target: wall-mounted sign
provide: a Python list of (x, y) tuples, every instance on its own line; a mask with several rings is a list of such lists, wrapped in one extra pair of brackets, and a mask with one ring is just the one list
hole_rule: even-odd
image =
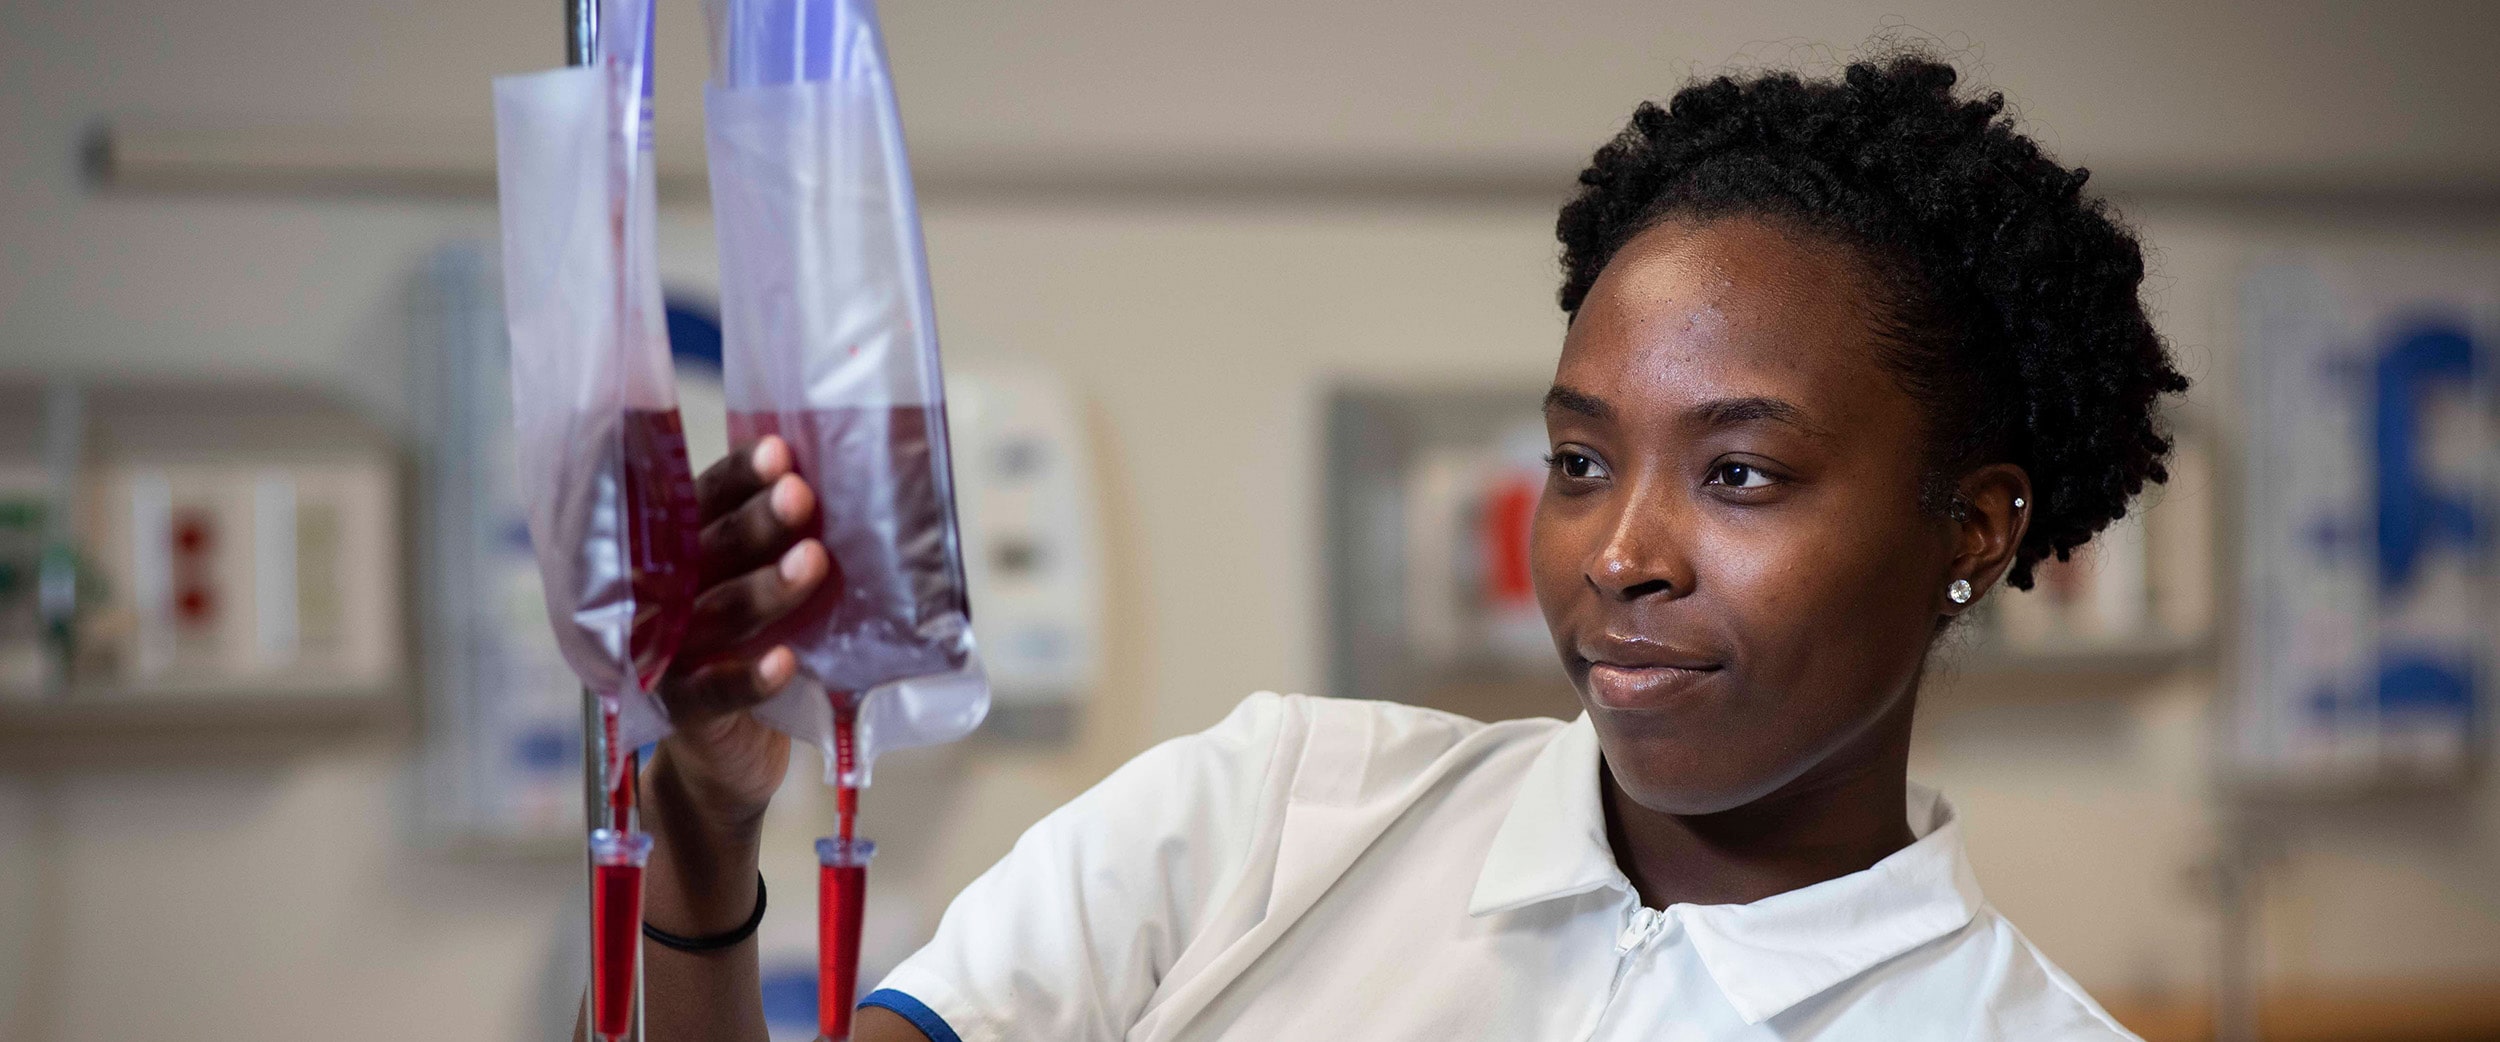
[(2495, 640), (2492, 534), (2500, 443), (2495, 440), (2494, 345), (2500, 342), (2500, 257), (2427, 255), (2299, 258), (2256, 269), (2244, 285), (2243, 353), (2249, 422), (2241, 695), (2233, 741), (2246, 779), (2314, 789), (2450, 781), (2462, 776), (2484, 740)]

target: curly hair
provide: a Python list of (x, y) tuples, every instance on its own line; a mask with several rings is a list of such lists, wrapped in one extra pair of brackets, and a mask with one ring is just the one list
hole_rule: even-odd
[(2157, 415), (2158, 398), (2187, 388), (2138, 298), (2145, 267), (2139, 242), (2100, 199), (2082, 193), (2089, 171), (2064, 168), (2015, 128), (2001, 95), (1959, 98), (1953, 67), (1919, 54), (1851, 64), (1839, 80), (1808, 80), (1786, 72), (1694, 82), (1661, 107), (1643, 102), (1624, 131), (1597, 152), (1557, 221), (1564, 273), (1559, 303), (1573, 317), (1611, 256), (1639, 233), (1666, 220), (1751, 216), (1782, 220), (1857, 249), (1871, 279), (1884, 365), (1927, 414), (1929, 468), (1920, 496), (1927, 510), (1950, 512), (1958, 475), (1987, 462), (2010, 462), (2025, 469), (2034, 487), (2031, 521), (2006, 579), (2028, 590), (2037, 561), (2061, 559), (2123, 514), (2146, 482), (2164, 482), (2171, 443)]

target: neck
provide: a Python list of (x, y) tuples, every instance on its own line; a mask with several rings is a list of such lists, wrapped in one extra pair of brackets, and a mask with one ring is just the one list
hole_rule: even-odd
[(1911, 697), (1804, 775), (1764, 797), (1727, 811), (1683, 816), (1650, 810), (1632, 801), (1615, 782), (1611, 771), (1600, 768), (1608, 834), (1617, 861), (1646, 905), (1748, 903), (1865, 869), (1915, 841), (1906, 818), (1906, 778)]

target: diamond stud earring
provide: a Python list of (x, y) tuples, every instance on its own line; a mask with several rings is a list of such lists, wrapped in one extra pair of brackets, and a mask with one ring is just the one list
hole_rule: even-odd
[(1956, 605), (1969, 604), (1973, 597), (1973, 589), (1970, 583), (1964, 579), (1955, 579), (1948, 586), (1948, 597)]
[(2014, 509), (2021, 509), (2025, 507), (2025, 500), (2019, 496), (2012, 499), (2012, 505)]

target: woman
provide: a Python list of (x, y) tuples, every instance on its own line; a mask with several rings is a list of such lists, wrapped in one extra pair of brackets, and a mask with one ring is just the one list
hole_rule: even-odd
[[(1553, 451), (1531, 548), (1538, 596), (1585, 715), (1484, 724), (1402, 705), (1255, 695), (1213, 730), (1157, 746), (1039, 824), (953, 903), (934, 939), (868, 998), (856, 1037), (882, 1042), (1012, 1039), (2101, 1039), (2129, 1037), (1979, 897), (1949, 805), (1905, 780), (1914, 697), (1936, 638), (2000, 581), (2027, 589), (2036, 563), (2080, 546), (2165, 471), (2156, 400), (2186, 388), (2140, 304), (2141, 249), (2082, 182), (2011, 128), (2000, 97), (1958, 98), (1952, 68), (1916, 56), (1850, 66), (1839, 82), (1776, 74), (1691, 85), (1600, 149), (1559, 221), (1568, 330), (1544, 409)], [(677, 726), (644, 779), (658, 853), (649, 882), (649, 922), (672, 935), (734, 938), (756, 906), (756, 829), (788, 746), (742, 712), (790, 678), (790, 654), (725, 652), (824, 580), (824, 550), (792, 535), (814, 507), (783, 446), (769, 441), (706, 475), (707, 550), (727, 579), (705, 596), (703, 664), (668, 687)], [(763, 1038), (752, 943), (698, 952), (648, 945), (653, 1038)]]

